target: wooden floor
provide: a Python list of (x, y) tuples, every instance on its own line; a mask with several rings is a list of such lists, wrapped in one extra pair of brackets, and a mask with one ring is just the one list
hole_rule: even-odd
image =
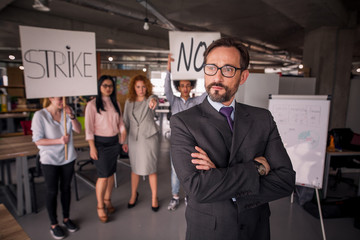
[(30, 240), (30, 238), (18, 223), (8, 210), (3, 204), (0, 204), (0, 239), (23, 240)]

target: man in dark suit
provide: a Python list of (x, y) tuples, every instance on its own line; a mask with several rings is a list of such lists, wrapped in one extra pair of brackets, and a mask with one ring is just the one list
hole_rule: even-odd
[(222, 239), (227, 240), (238, 239), (245, 240), (270, 239), (270, 231), (269, 220), (270, 212), (268, 202), (290, 195), (293, 190), (295, 182), (295, 172), (280, 137), (275, 123), (269, 111), (264, 109), (253, 107), (235, 102), (234, 97), (239, 85), (244, 84), (249, 74), (247, 69), (249, 62), (249, 56), (246, 48), (240, 43), (230, 38), (223, 38), (214, 42), (209, 46), (204, 55), (204, 61), (205, 85), (208, 96), (201, 104), (175, 115), (171, 119), (171, 152), (175, 169), (182, 185), (187, 195), (188, 203), (186, 210), (187, 230), (185, 239), (201, 240)]

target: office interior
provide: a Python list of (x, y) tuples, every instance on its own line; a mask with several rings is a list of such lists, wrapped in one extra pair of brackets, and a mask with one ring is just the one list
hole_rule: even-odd
[[(356, 0), (306, 1), (286, 0), (225, 1), (205, 0), (193, 1), (127, 0), (123, 1), (109, 0), (105, 1), (91, 0), (2, 0), (0, 4), (0, 80), (1, 100), (0, 123), (0, 140), (7, 144), (13, 138), (24, 136), (33, 113), (42, 107), (39, 99), (26, 99), (19, 31), (21, 25), (56, 29), (95, 32), (98, 73), (116, 76), (119, 87), (117, 98), (123, 108), (126, 98), (126, 80), (137, 74), (144, 74), (150, 78), (154, 87), (154, 93), (161, 98), (159, 109), (168, 110), (169, 106), (164, 95), (164, 84), (169, 46), (168, 31), (220, 32), (222, 36), (231, 36), (243, 42), (250, 52), (250, 76), (259, 83), (254, 88), (249, 85), (239, 89), (236, 97), (237, 101), (266, 108), (269, 94), (304, 95), (331, 95), (328, 130), (337, 129), (345, 131), (350, 129), (354, 136), (360, 133), (360, 2)], [(73, 218), (80, 226), (80, 231), (66, 235), (68, 239), (175, 239), (184, 239), (186, 230), (184, 192), (181, 193), (181, 203), (178, 210), (171, 212), (166, 209), (171, 196), (169, 148), (169, 123), (167, 111), (159, 111), (157, 121), (161, 127), (162, 137), (159, 143), (161, 150), (159, 162), (159, 187), (160, 209), (156, 214), (150, 210), (150, 193), (147, 176), (141, 182), (139, 204), (133, 209), (127, 209), (126, 205), (130, 194), (130, 172), (128, 158), (120, 157), (118, 161), (117, 178), (117, 187), (114, 191), (114, 204), (118, 210), (106, 225), (99, 222), (96, 215), (96, 202), (93, 184), (97, 177), (92, 163), (79, 167), (89, 159), (88, 147), (80, 144), (76, 178), (79, 200), (77, 201), (73, 182), (71, 213)], [(354, 146), (353, 155), (336, 157), (331, 157), (326, 194), (320, 188), (320, 199), (323, 204), (324, 229), (327, 239), (360, 239), (360, 230), (355, 221), (359, 202), (359, 150)], [(312, 215), (317, 213), (316, 197), (313, 189), (298, 188), (291, 203), (291, 197), (271, 202), (271, 239), (320, 239), (324, 238), (319, 219)], [(0, 202), (6, 207), (28, 237), (32, 239), (50, 239), (49, 223), (44, 203), (44, 183), (42, 177), (35, 179), (37, 211), (24, 200), (22, 211), (18, 212), (16, 163), (15, 158), (0, 160), (1, 168)], [(90, 96), (78, 96), (67, 99), (75, 110), (79, 120), (83, 120), (84, 108)], [(202, 79), (197, 79), (197, 86), (191, 93), (198, 95), (205, 91)], [(35, 156), (30, 156), (25, 160), (28, 168), (35, 167)], [(330, 210), (336, 203), (344, 207), (336, 214)], [(311, 203), (304, 207), (303, 200)], [(256, 98), (256, 93), (261, 93), (261, 98)], [(337, 151), (343, 147), (336, 144)]]

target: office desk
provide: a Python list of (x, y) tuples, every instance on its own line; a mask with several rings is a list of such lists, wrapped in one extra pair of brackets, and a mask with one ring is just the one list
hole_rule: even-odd
[[(327, 151), (326, 153), (325, 164), (324, 174), (323, 185), (323, 198), (325, 199), (327, 195), (328, 179), (329, 172), (330, 166), (330, 162), (332, 157), (349, 156), (360, 156), (360, 152), (354, 151), (348, 151), (344, 150), (341, 152), (331, 152)], [(360, 187), (359, 185), (358, 196), (360, 196)], [(359, 182), (360, 184), (360, 179)]]
[[(31, 204), (30, 185), (29, 180), (28, 165), (28, 161), (27, 157), (35, 155), (38, 153), (38, 149), (32, 141), (32, 135), (23, 135), (25, 136), (20, 136), (4, 138), (0, 138), (0, 161), (3, 160), (16, 158), (16, 178), (17, 186), (16, 195), (17, 201), (16, 205), (17, 213), (20, 216), (26, 213), (32, 213)], [(74, 144), (75, 148), (79, 148), (88, 147), (88, 142), (84, 139), (86, 138), (83, 132), (79, 134), (74, 133), (73, 136)]]
[[(12, 133), (16, 132), (16, 128), (14, 120), (16, 118), (21, 118), (26, 119), (28, 118), (30, 114), (27, 112), (7, 112), (5, 113), (0, 113), (0, 133), (4, 134), (8, 133)], [(1, 132), (2, 126), (2, 120), (3, 118), (5, 122), (6, 120), (6, 125), (7, 131), (3, 132)]]
[(0, 239), (5, 240), (30, 240), (30, 238), (10, 213), (3, 204), (0, 204), (0, 233)]

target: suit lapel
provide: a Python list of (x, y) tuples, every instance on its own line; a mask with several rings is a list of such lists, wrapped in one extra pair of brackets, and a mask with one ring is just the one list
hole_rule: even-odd
[(248, 132), (251, 127), (252, 123), (251, 117), (250, 119), (249, 113), (244, 110), (241, 104), (237, 103), (235, 105), (234, 125), (232, 143), (233, 143), (231, 147), (230, 158), (229, 162), (236, 158), (236, 154), (245, 137), (248, 133)]
[(205, 99), (201, 105), (202, 115), (203, 117), (207, 118), (207, 122), (214, 128), (217, 129), (222, 136), (228, 151), (230, 152), (232, 135), (231, 131), (226, 119), (217, 111), (211, 106), (206, 97)]

